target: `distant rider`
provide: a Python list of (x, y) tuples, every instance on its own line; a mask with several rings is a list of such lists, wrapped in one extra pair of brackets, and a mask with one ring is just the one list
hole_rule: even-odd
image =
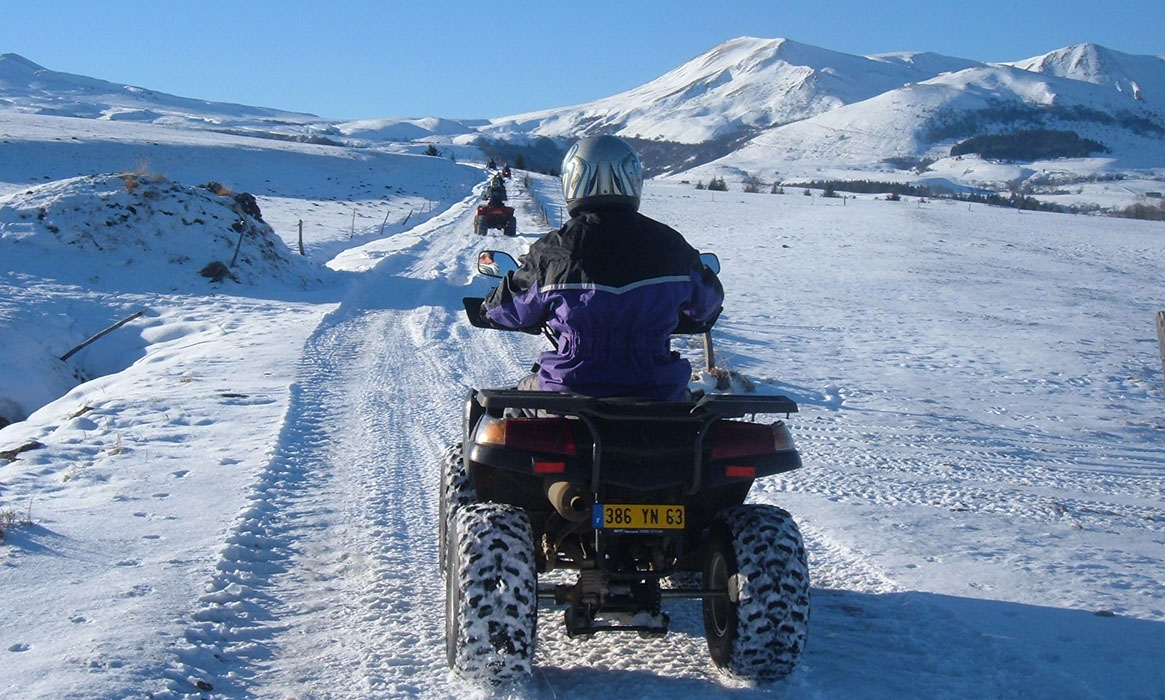
[(503, 206), (507, 198), (507, 194), (503, 179), (499, 174), (495, 173), (488, 184), (485, 197), (488, 201), (488, 206), (493, 207), (498, 207)]
[(642, 166), (638, 155), (628, 143), (612, 135), (580, 139), (566, 154), (562, 167), (563, 191), (571, 220), (533, 243), (518, 270), (507, 274), (483, 302), (483, 316), (507, 328), (536, 327), (544, 323), (559, 334), (558, 347), (541, 355), (536, 373), (520, 381), (519, 388), (531, 390), (568, 391), (597, 397), (630, 396), (664, 400), (685, 400), (691, 375), (690, 363), (670, 350), (670, 336), (683, 316), (710, 325), (721, 312), (724, 294), (717, 276), (700, 262), (698, 254), (677, 231), (638, 213), (642, 188)]

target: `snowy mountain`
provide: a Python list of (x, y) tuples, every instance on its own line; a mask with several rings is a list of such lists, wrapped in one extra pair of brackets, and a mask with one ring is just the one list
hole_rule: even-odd
[(495, 119), (487, 131), (504, 134), (520, 133), (538, 136), (567, 137), (593, 133), (612, 133), (626, 137), (696, 144), (802, 120), (916, 81), (979, 64), (971, 61), (926, 53), (907, 53), (868, 57), (855, 56), (782, 39), (738, 38), (720, 45), (660, 77), (635, 89), (582, 105)]
[(1091, 83), (1115, 89), (1130, 98), (1152, 103), (1159, 107), (1165, 104), (1165, 57), (1145, 55), (1131, 55), (1093, 44), (1079, 44), (1011, 64), (1022, 69)]
[[(450, 153), (512, 161), (519, 155), (543, 171), (555, 167), (567, 142), (583, 134), (614, 133), (630, 138), (641, 151), (650, 175), (689, 180), (759, 176), (764, 180), (800, 181), (825, 177), (934, 182), (953, 188), (1003, 189), (1036, 176), (1070, 182), (1125, 176), (1146, 183), (1130, 188), (1129, 197), (1164, 189), (1157, 181), (1165, 176), (1165, 104), (1155, 96), (1165, 94), (1165, 58), (1124, 54), (1087, 43), (1015, 63), (990, 65), (921, 51), (857, 56), (782, 39), (742, 37), (726, 42), (639, 87), (593, 102), (492, 119), (382, 118), (342, 121), (274, 110), (194, 100), (85, 77), (52, 72), (12, 53), (0, 57), (0, 114), (56, 115), (225, 131), (240, 135), (418, 153), (433, 143)], [(1023, 147), (1025, 139), (1052, 145), (1033, 153)]]
[(253, 125), (257, 123), (276, 124), (283, 122), (298, 126), (320, 121), (314, 115), (257, 107), (184, 98), (140, 87), (110, 82), (94, 78), (49, 70), (17, 54), (0, 54), (0, 109), (25, 113), (122, 121), (131, 121), (183, 126), (202, 126), (223, 127), (241, 124)]
[[(1103, 172), (1150, 171), (1165, 169), (1165, 109), (1145, 96), (1164, 91), (1165, 62), (1158, 57), (1125, 55), (1087, 44), (1014, 64), (990, 65), (928, 53), (893, 53), (862, 58), (781, 39), (742, 38), (731, 40), (638, 88), (582, 105), (497, 119), (479, 131), (508, 138), (542, 136), (566, 139), (578, 134), (608, 132), (635, 139), (654, 175), (666, 173), (686, 180), (722, 176), (738, 180), (745, 172), (806, 178), (830, 169), (842, 177), (886, 177), (885, 172), (910, 168), (905, 164), (940, 161), (950, 156), (954, 147), (967, 139), (1037, 132), (1050, 139), (1100, 144), (1074, 163), (1057, 162), (1054, 166), (1088, 178)], [(995, 188), (1003, 185), (994, 169), (978, 167), (967, 173), (951, 167), (941, 171), (942, 178), (956, 185)], [(1081, 150), (1068, 147), (1051, 151), (1045, 160), (1057, 160)]]
[[(1093, 154), (1114, 170), (1149, 170), (1165, 168), (1165, 114), (1143, 103), (1131, 100), (1106, 86), (1005, 66), (983, 66), (950, 73), (893, 89), (861, 102), (846, 105), (794, 123), (766, 130), (727, 156), (682, 175), (687, 178), (729, 173), (738, 177), (741, 172), (772, 174), (775, 170), (797, 178), (828, 169), (882, 172), (896, 169), (893, 162), (925, 162), (947, 160), (956, 144), (976, 136), (1040, 129), (1092, 140), (1101, 146)], [(1058, 163), (1035, 166), (1089, 170), (1099, 166), (1093, 161), (1072, 164)], [(968, 183), (1001, 186), (991, 178), (967, 177)]]

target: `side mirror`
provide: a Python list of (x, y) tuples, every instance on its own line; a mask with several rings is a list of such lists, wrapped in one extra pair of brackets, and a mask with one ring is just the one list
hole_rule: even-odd
[(518, 270), (519, 265), (511, 255), (503, 251), (489, 250), (479, 252), (477, 263), (477, 270), (479, 274), (490, 277), (503, 278), (507, 272)]
[(721, 270), (719, 258), (713, 253), (701, 253), (699, 257), (700, 261), (715, 274), (719, 274)]

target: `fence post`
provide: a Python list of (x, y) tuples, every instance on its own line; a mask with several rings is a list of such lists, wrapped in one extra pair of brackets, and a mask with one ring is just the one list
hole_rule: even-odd
[(299, 219), (298, 226), (298, 246), (299, 252), (301, 256), (305, 255), (305, 252), (303, 240), (303, 221)]
[(110, 326), (89, 338), (79, 345), (71, 349), (59, 358), (62, 362), (66, 361), (74, 354), (100, 338), (115, 330), (146, 313), (146, 308), (138, 311)]
[(1162, 360), (1162, 364), (1163, 374), (1165, 374), (1165, 311), (1158, 311), (1156, 317), (1156, 322), (1159, 345), (1160, 352)]

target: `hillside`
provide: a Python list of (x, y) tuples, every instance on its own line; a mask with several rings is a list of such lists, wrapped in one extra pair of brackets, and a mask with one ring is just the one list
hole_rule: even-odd
[(493, 120), (488, 131), (557, 137), (574, 137), (581, 134), (608, 133), (634, 138), (696, 144), (802, 120), (944, 72), (969, 67), (973, 62), (930, 54), (903, 54), (866, 58), (818, 48), (786, 39), (762, 39), (743, 37), (726, 42), (641, 87), (591, 103)]
[[(349, 121), (178, 97), (151, 90), (51, 71), (15, 54), (0, 55), (0, 118), (52, 115), (111, 123), (137, 123), (383, 152), (422, 153), (433, 147), (451, 158), (524, 162), (545, 172), (556, 169), (566, 144), (583, 134), (616, 133), (630, 139), (641, 152), (649, 175), (693, 182), (720, 176), (737, 187), (745, 177), (794, 182), (825, 179), (878, 180), (965, 190), (1012, 191), (1018, 187), (1047, 201), (1073, 193), (1075, 205), (1108, 209), (1146, 203), (1146, 193), (1165, 191), (1165, 107), (1155, 96), (1165, 92), (1165, 58), (1125, 54), (1092, 44), (1071, 46), (1026, 60), (992, 65), (932, 53), (905, 51), (861, 57), (786, 39), (740, 37), (721, 44), (649, 82), (613, 96), (586, 103), (510, 116), (474, 119), (372, 117)], [(1024, 139), (1044, 144), (1039, 150), (1008, 147)], [(1115, 180), (1127, 181), (1124, 189), (1093, 186)], [(976, 154), (975, 143), (990, 145)]]
[(1079, 44), (1011, 64), (1025, 70), (1077, 80), (1115, 89), (1129, 99), (1150, 103), (1160, 108), (1165, 102), (1165, 57), (1131, 55), (1094, 44)]
[(254, 125), (259, 121), (277, 128), (279, 124), (299, 128), (319, 120), (314, 115), (264, 108), (179, 97), (146, 88), (50, 70), (16, 54), (0, 54), (0, 108), (31, 114), (215, 128), (225, 128), (241, 124)]
[[(893, 162), (940, 161), (950, 156), (953, 146), (976, 135), (1006, 133), (1021, 129), (1063, 129), (1100, 143), (1104, 148), (1092, 154), (1104, 162), (1030, 163), (1031, 171), (1050, 168), (1086, 174), (1097, 170), (1154, 172), (1165, 162), (1165, 125), (1154, 110), (1104, 86), (1003, 66), (985, 66), (946, 74), (885, 92), (859, 103), (844, 106), (795, 123), (767, 130), (722, 159), (682, 175), (686, 178), (707, 177), (726, 170), (770, 174), (776, 169), (793, 178), (826, 169), (873, 172), (897, 170)], [(992, 176), (979, 178), (971, 165), (969, 171), (953, 177), (954, 181), (993, 188), (1006, 186)]]

